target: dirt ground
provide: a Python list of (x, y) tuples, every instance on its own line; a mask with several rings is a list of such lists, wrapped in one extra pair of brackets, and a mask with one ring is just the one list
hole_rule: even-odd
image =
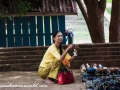
[(4, 72), (0, 72), (0, 90), (86, 90), (85, 87), (84, 83), (81, 82), (79, 78), (80, 78), (80, 71), (77, 69), (73, 69), (74, 76), (75, 78), (75, 82), (71, 84), (60, 85), (56, 84), (47, 84), (43, 82), (45, 81), (41, 79), (37, 73), (37, 71), (14, 71)]

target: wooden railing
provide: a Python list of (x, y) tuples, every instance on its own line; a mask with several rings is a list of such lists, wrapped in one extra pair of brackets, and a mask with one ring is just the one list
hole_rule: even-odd
[(5, 17), (6, 18), (0, 19), (0, 47), (13, 47), (30, 46), (47, 46), (51, 45), (52, 41), (52, 37), (51, 36), (54, 31), (58, 30), (62, 32), (63, 33), (64, 41), (63, 39), (63, 44), (66, 44), (65, 35), (65, 15), (61, 15), (63, 16), (32, 16), (24, 17), (26, 16), (19, 18), (21, 17), (12, 17), (12, 20), (9, 19)]

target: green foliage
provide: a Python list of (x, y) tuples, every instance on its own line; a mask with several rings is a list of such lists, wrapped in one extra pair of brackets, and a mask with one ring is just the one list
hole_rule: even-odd
[(112, 2), (112, 0), (107, 0), (107, 2)]
[[(3, 13), (0, 11), (0, 20), (2, 17)], [(3, 8), (5, 7), (2, 5), (0, 5), (0, 9)]]
[(31, 8), (30, 4), (31, 6), (30, 2), (23, 0), (25, 1), (21, 0), (17, 1), (18, 0), (14, 0), (13, 3), (14, 4), (17, 6), (15, 12), (15, 13), (19, 14), (20, 18), (23, 14), (27, 14), (28, 9), (29, 10), (32, 10), (32, 6)]
[[(29, 10), (32, 10), (31, 3), (27, 0), (11, 0), (11, 2), (3, 1), (6, 2), (9, 6), (10, 2), (12, 6), (15, 6), (15, 10), (14, 14), (18, 14), (21, 18), (23, 14), (27, 14)], [(10, 17), (8, 12), (7, 11), (3, 12), (1, 10), (2, 9), (6, 8), (5, 7), (2, 2), (1, 4), (0, 2), (0, 17), (1, 19), (3, 14), (8, 15), (6, 16), (10, 19), (12, 18)]]
[(106, 8), (107, 11), (110, 15), (111, 13), (111, 8)]

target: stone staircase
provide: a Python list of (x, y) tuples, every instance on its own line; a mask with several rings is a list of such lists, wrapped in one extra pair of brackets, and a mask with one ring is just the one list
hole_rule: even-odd
[[(44, 54), (48, 47), (46, 46), (44, 47), (18, 47), (4, 48), (0, 48), (0, 71), (36, 71), (38, 68)], [(96, 44), (79, 44), (80, 50), (78, 51), (78, 55), (75, 60), (71, 63), (71, 68), (76, 69), (77, 69), (81, 66), (79, 65), (83, 64), (90, 63), (88, 64), (95, 63), (99, 64), (100, 63), (104, 65), (109, 67), (114, 66), (120, 67), (120, 43), (106, 43), (102, 44), (98, 43)], [(69, 53), (71, 55), (73, 54), (73, 50), (70, 50)], [(66, 48), (68, 46), (63, 46), (63, 48)]]
[(105, 66), (109, 67), (114, 66), (120, 67), (120, 43), (107, 43), (101, 44), (97, 43), (99, 44), (84, 44), (79, 46), (80, 48), (79, 55), (78, 59), (83, 61), (81, 62), (84, 63), (95, 63), (99, 64), (100, 63)]
[(0, 51), (0, 71), (10, 71), (12, 70), (17, 71), (21, 70), (26, 71), (37, 70), (37, 69), (42, 58), (44, 53), (46, 52), (44, 51), (48, 48), (46, 47), (14, 47), (12, 48), (1, 48)]

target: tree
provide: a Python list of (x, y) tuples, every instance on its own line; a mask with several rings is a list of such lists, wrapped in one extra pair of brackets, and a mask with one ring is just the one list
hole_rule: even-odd
[(111, 19), (109, 29), (109, 42), (120, 42), (120, 0), (113, 0), (112, 2), (112, 6)]
[(106, 0), (84, 0), (84, 3), (86, 6), (87, 11), (86, 11), (82, 2), (82, 0), (76, 0), (81, 11), (85, 19), (86, 23), (88, 27), (89, 32), (93, 43), (103, 43), (105, 42), (104, 31), (104, 13), (106, 6)]

